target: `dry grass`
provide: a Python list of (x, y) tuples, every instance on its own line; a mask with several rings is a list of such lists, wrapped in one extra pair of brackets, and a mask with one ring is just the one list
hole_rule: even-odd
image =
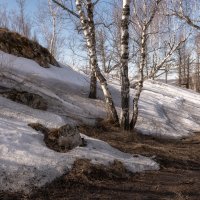
[(15, 32), (12, 32), (7, 29), (1, 28), (0, 29), (0, 50), (10, 54), (17, 55), (15, 56), (23, 57), (34, 60), (35, 61), (41, 66), (46, 68), (49, 67), (49, 64), (56, 65), (54, 66), (59, 66), (58, 62), (55, 59), (49, 52), (48, 50), (40, 45), (36, 42), (29, 39)]
[(200, 133), (196, 133), (196, 135), (190, 137), (182, 140), (177, 140), (157, 138), (151, 136), (147, 136), (135, 133), (123, 132), (120, 129), (116, 128), (102, 127), (100, 128), (85, 126), (80, 127), (80, 131), (85, 134), (105, 141), (109, 143), (112, 146), (121, 150), (121, 151), (136, 154), (140, 154), (146, 156), (156, 156), (156, 160), (161, 164), (161, 167), (180, 166), (181, 169), (185, 168), (194, 169), (200, 169)]

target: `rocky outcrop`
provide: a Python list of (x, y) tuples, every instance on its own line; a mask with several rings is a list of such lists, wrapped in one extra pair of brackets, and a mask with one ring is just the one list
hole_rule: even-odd
[(12, 54), (16, 56), (22, 57), (34, 60), (35, 61), (41, 66), (47, 68), (49, 67), (49, 64), (60, 67), (59, 66), (59, 65), (55, 58), (50, 54), (48, 50), (40, 45), (36, 42), (28, 39), (29, 38), (24, 37), (17, 33), (9, 31), (9, 30), (2, 28), (0, 28), (0, 50), (7, 53)]

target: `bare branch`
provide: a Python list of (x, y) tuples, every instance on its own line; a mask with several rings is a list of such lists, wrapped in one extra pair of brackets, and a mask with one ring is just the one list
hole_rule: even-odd
[(56, 0), (52, 0), (53, 2), (62, 8), (64, 9), (62, 10), (65, 10), (69, 13), (76, 17), (76, 18), (80, 18), (78, 14), (68, 8)]
[(181, 12), (174, 12), (172, 15), (176, 16), (180, 19), (184, 21), (189, 25), (199, 30), (200, 30), (200, 26), (196, 24), (191, 20), (189, 16), (186, 15)]
[(96, 0), (93, 4), (94, 6), (101, 0)]
[(162, 69), (161, 68), (167, 60), (173, 53), (175, 51), (188, 39), (186, 37), (185, 39), (180, 41), (176, 46), (172, 45), (173, 46), (167, 54), (161, 61), (161, 62), (154, 67), (152, 69), (150, 73), (148, 78), (153, 78), (158, 71), (158, 70)]

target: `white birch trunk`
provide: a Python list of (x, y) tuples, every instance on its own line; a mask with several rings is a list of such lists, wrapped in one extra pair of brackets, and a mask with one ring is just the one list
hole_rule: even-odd
[(129, 41), (129, 33), (128, 29), (130, 13), (130, 0), (123, 0), (122, 18), (121, 21), (121, 109), (122, 107), (121, 114), (121, 127), (125, 130), (129, 130), (129, 86), (128, 69), (129, 49), (128, 45)]
[(56, 30), (56, 17), (54, 16), (53, 15), (53, 19), (52, 23), (53, 27), (51, 41), (50, 42), (50, 46), (49, 50), (52, 55), (55, 56), (55, 52), (54, 47), (55, 49), (55, 44)]
[[(141, 41), (140, 54), (140, 58), (139, 73), (140, 77), (137, 85), (136, 92), (135, 96), (133, 100), (133, 113), (132, 118), (130, 124), (130, 129), (134, 129), (135, 126), (137, 121), (138, 115), (138, 109), (139, 99), (142, 91), (144, 79), (144, 70), (146, 62), (147, 54), (146, 49), (147, 43), (147, 39), (148, 29), (154, 18), (157, 11), (158, 11), (158, 7), (160, 3), (163, 0), (156, 0), (154, 7), (149, 18), (149, 20), (145, 19), (143, 22), (143, 24), (141, 27), (142, 30), (141, 35)], [(147, 9), (146, 7), (145, 10)], [(144, 6), (146, 6), (145, 4)]]
[(141, 58), (140, 57), (139, 74), (140, 76), (138, 84), (136, 89), (136, 93), (133, 102), (133, 114), (130, 125), (130, 129), (134, 129), (135, 126), (137, 121), (138, 115), (138, 107), (140, 95), (142, 91), (144, 79), (144, 69), (146, 61), (146, 48), (147, 34), (146, 36), (147, 27), (145, 24), (142, 29), (141, 46), (140, 50), (140, 54)]
[(49, 11), (50, 11), (52, 19), (52, 34), (50, 40), (49, 52), (55, 57), (56, 56), (55, 54), (56, 50), (55, 50), (56, 34), (56, 20), (58, 9), (58, 7), (54, 9), (53, 10), (52, 3), (50, 0), (48, 0)]
[(108, 88), (107, 82), (103, 75), (102, 75), (98, 66), (97, 56), (96, 51), (96, 45), (95, 30), (93, 18), (93, 6), (94, 6), (91, 0), (87, 0), (87, 12), (88, 16), (87, 19), (83, 10), (82, 5), (83, 4), (82, 0), (76, 0), (76, 6), (79, 16), (80, 16), (80, 20), (83, 31), (85, 37), (89, 55), (90, 57), (92, 71), (93, 69), (99, 81), (105, 97), (106, 105), (108, 112), (108, 120), (113, 123), (118, 124), (119, 122), (118, 116), (112, 98), (111, 94)]
[(89, 61), (90, 65), (90, 73), (91, 71), (90, 80), (90, 89), (89, 98), (94, 99), (96, 99), (97, 93), (96, 89), (97, 91), (97, 81), (94, 69), (95, 68), (91, 69), (91, 61)]

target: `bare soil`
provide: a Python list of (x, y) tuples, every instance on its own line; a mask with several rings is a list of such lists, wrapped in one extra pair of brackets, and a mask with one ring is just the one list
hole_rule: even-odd
[(77, 160), (74, 164), (73, 168), (69, 173), (64, 175), (51, 183), (38, 190), (35, 190), (30, 196), (26, 196), (23, 194), (11, 194), (0, 192), (0, 199), (21, 199), (31, 199), (38, 200), (47, 199), (51, 200), (86, 199), (102, 199), (147, 200), (174, 200), (200, 200), (200, 133), (197, 133), (192, 137), (180, 140), (166, 140), (132, 133), (122, 132), (116, 128), (110, 128), (103, 126), (91, 127), (83, 126), (80, 127), (80, 131), (85, 134), (105, 141), (124, 152), (136, 154), (140, 154), (145, 156), (152, 157), (160, 164), (161, 169), (158, 171), (151, 171), (133, 174), (127, 171), (119, 161), (115, 161), (112, 165), (107, 167), (102, 165), (97, 166), (90, 163), (89, 160)]

